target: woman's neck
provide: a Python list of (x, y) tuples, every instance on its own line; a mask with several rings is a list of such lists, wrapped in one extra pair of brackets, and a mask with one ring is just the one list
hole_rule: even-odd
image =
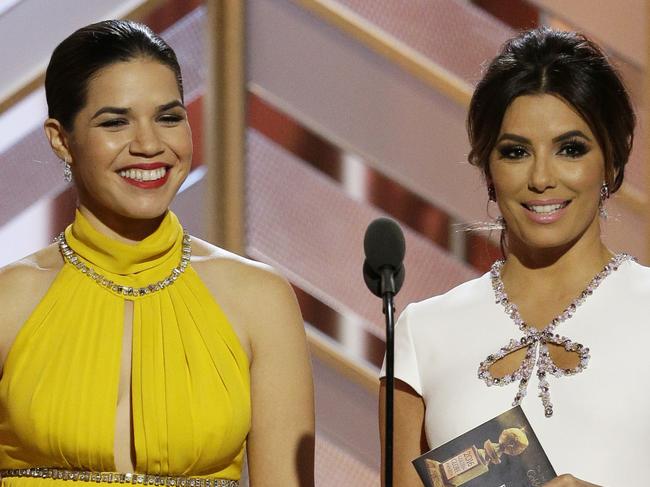
[(86, 206), (81, 203), (79, 210), (89, 222), (95, 230), (113, 239), (129, 244), (136, 244), (150, 235), (157, 229), (164, 218), (165, 214), (153, 219), (148, 220), (119, 217), (111, 219), (101, 219)]
[(600, 272), (613, 255), (601, 240), (599, 226), (589, 230), (576, 241), (569, 245), (563, 247), (543, 249), (533, 249), (521, 244), (513, 245), (502, 270), (502, 279), (508, 291), (513, 297), (523, 290), (527, 292), (547, 292), (551, 294), (574, 294), (584, 288), (598, 272)]

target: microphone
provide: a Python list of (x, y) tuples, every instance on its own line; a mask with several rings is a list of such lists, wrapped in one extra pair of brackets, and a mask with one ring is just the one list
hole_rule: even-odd
[(365, 259), (363, 267), (364, 281), (371, 292), (378, 297), (382, 297), (387, 293), (395, 296), (400, 290), (405, 278), (405, 269), (403, 263), (405, 252), (405, 243), (404, 236), (400, 227), (395, 221), (389, 218), (382, 217), (375, 220), (368, 226), (364, 238), (364, 245)]
[(405, 268), (403, 264), (405, 253), (405, 240), (401, 228), (394, 220), (387, 218), (379, 218), (370, 223), (365, 233), (364, 244), (365, 260), (363, 266), (363, 273), (365, 282), (371, 292), (382, 299), (386, 325), (386, 382), (384, 460), (384, 487), (392, 487), (393, 483), (392, 475), (393, 471), (393, 420), (394, 398), (394, 306), (393, 299), (402, 286), (405, 276)]

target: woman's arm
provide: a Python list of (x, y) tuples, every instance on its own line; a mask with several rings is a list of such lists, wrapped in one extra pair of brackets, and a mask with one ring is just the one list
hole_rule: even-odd
[(228, 318), (250, 360), (252, 420), (247, 440), (247, 461), (250, 487), (314, 487), (314, 407), (312, 373), (303, 322), (295, 295), (289, 283), (269, 266), (237, 256), (195, 238), (193, 242), (194, 257), (192, 264)]
[(312, 375), (303, 322), (293, 290), (284, 279), (269, 271), (264, 271), (259, 294), (255, 302), (242, 304), (254, 307), (254, 327), (249, 328), (252, 355), (251, 372), (252, 425), (248, 438), (248, 460), (250, 487), (314, 487), (314, 411)]
[[(393, 463), (393, 486), (398, 487), (421, 487), (422, 483), (411, 461), (428, 450), (424, 429), (425, 406), (422, 398), (408, 385), (402, 381), (395, 379), (394, 404)], [(382, 448), (382, 486), (383, 484), (385, 457), (384, 447), (385, 425), (385, 394), (386, 388), (384, 379), (381, 380), (379, 403), (380, 433)]]

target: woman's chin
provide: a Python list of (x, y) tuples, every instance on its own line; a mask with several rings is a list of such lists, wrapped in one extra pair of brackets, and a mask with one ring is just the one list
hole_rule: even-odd
[(121, 221), (127, 222), (135, 220), (148, 221), (159, 219), (164, 216), (168, 209), (168, 205), (160, 205), (138, 206), (134, 205), (133, 208), (105, 208), (100, 209), (81, 204), (88, 210), (99, 220), (110, 226)]
[(133, 220), (139, 220), (148, 221), (158, 219), (165, 215), (168, 209), (168, 205), (164, 207), (148, 208), (140, 208), (136, 210), (125, 212), (121, 215), (126, 219)]
[(537, 235), (533, 236), (526, 236), (522, 239), (517, 239), (517, 241), (510, 246), (510, 250), (523, 256), (527, 255), (531, 256), (536, 255), (542, 255), (546, 254), (550, 256), (553, 255), (562, 254), (566, 252), (576, 245), (580, 238), (574, 235)]

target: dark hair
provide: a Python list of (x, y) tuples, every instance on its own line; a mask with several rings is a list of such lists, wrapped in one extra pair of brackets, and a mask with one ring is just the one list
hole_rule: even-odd
[(607, 182), (612, 193), (619, 189), (623, 181), (624, 169), (632, 147), (635, 117), (628, 94), (616, 70), (609, 62), (602, 50), (593, 42), (580, 33), (559, 31), (543, 27), (526, 31), (506, 42), (497, 56), (490, 64), (477, 86), (471, 99), (467, 122), (467, 128), (471, 149), (468, 158), (470, 163), (481, 168), (486, 179), (490, 181), (489, 156), (497, 140), (505, 111), (516, 97), (534, 94), (552, 94), (558, 96), (573, 107), (587, 123), (596, 137), (604, 155)]
[(62, 41), (54, 50), (46, 71), (45, 86), (49, 117), (56, 119), (68, 130), (72, 129), (74, 118), (86, 103), (87, 90), (89, 82), (101, 69), (118, 62), (127, 62), (137, 58), (153, 59), (169, 67), (175, 74), (179, 90), (182, 98), (183, 92), (181, 71), (175, 53), (167, 43), (144, 24), (126, 20), (106, 20), (79, 29)]

